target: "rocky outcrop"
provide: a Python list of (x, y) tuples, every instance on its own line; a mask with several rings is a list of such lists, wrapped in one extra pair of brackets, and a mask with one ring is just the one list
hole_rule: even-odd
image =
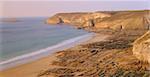
[(141, 61), (146, 62), (148, 62), (150, 65), (150, 31), (149, 31), (141, 37), (137, 39), (134, 43), (133, 49), (133, 53), (136, 57), (137, 58)]
[(141, 64), (138, 59), (135, 58), (132, 53), (132, 46), (131, 44), (134, 39), (135, 36), (130, 36), (130, 35), (127, 37), (122, 34), (121, 35), (120, 32), (116, 34), (113, 34), (113, 36), (109, 36), (109, 39), (101, 41), (100, 39), (106, 36), (104, 36), (100, 34), (96, 35), (97, 36), (92, 38), (93, 41), (76, 47), (65, 50), (63, 50), (57, 53), (57, 59), (52, 62), (50, 66), (53, 66), (45, 70), (44, 68), (38, 75), (38, 77), (47, 77), (51, 76), (56, 77), (150, 77), (149, 71), (147, 71), (148, 65), (149, 64)]
[(108, 29), (120, 31), (121, 30), (146, 30), (150, 29), (150, 15), (148, 10), (140, 10), (136, 11), (124, 11), (108, 12), (101, 12), (85, 13), (59, 13), (49, 18), (47, 21), (48, 24), (57, 24), (61, 23), (75, 25), (76, 27), (80, 27), (84, 28), (89, 27), (89, 28), (93, 27), (97, 29)]

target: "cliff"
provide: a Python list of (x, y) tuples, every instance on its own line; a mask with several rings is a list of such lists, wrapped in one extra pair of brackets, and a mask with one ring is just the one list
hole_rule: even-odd
[(103, 13), (98, 13), (94, 12), (96, 13), (59, 13), (49, 18), (46, 22), (49, 24), (57, 24), (62, 23), (74, 25), (78, 27), (89, 27), (87, 26), (93, 27), (95, 24), (94, 20), (97, 19), (102, 19), (106, 17), (110, 17), (112, 15)]
[(53, 16), (46, 20), (48, 21), (45, 21), (49, 24), (57, 24), (61, 23), (75, 25), (73, 26), (84, 28), (88, 28), (103, 29), (120, 30), (146, 30), (150, 29), (150, 20), (149, 11), (147, 10), (138, 10), (136, 11), (118, 11), (112, 12), (114, 11), (110, 12), (112, 11), (100, 12), (84, 13), (59, 13)]
[(147, 21), (149, 21), (148, 14), (149, 16), (148, 11), (125, 11), (123, 12), (118, 12), (110, 17), (111, 18), (106, 18), (101, 21), (96, 23), (95, 26), (97, 28), (106, 28), (116, 30), (136, 30), (140, 29), (141, 30), (145, 30), (149, 29), (149, 25), (150, 23)]
[[(142, 63), (142, 61), (145, 62), (149, 62), (150, 64), (150, 31), (149, 31), (145, 34), (142, 33), (150, 29), (150, 20), (149, 16), (148, 11), (144, 10), (146, 11), (127, 11), (107, 12), (108, 11), (89, 13), (63, 13), (57, 14), (47, 20), (47, 23), (52, 24), (57, 24), (62, 23), (67, 24), (71, 24), (78, 27), (94, 29), (96, 30), (97, 35), (90, 40), (95, 42), (90, 42), (86, 44), (82, 44), (76, 47), (71, 48), (66, 50), (63, 50), (57, 53), (56, 58), (57, 56), (57, 60), (54, 60), (51, 65), (53, 66), (53, 68), (49, 68), (45, 70), (44, 70), (38, 74), (38, 77), (54, 76), (55, 77), (150, 77), (150, 73), (148, 69), (149, 69), (149, 64), (147, 63)], [(100, 39), (105, 36), (102, 36), (107, 34), (108, 38), (104, 40), (100, 40)], [(104, 34), (100, 37), (99, 34)], [(142, 35), (143, 35), (142, 37), (138, 38), (138, 37)], [(102, 29), (99, 31), (97, 30)], [(56, 20), (58, 21), (53, 21)]]
[(135, 41), (134, 43), (133, 50), (133, 54), (140, 60), (144, 62), (148, 62), (150, 65), (150, 31), (149, 31)]

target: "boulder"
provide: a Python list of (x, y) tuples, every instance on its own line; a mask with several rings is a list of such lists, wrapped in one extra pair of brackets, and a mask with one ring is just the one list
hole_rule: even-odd
[(136, 58), (143, 62), (148, 62), (150, 65), (150, 31), (149, 31), (135, 41), (133, 45), (133, 56), (134, 54)]

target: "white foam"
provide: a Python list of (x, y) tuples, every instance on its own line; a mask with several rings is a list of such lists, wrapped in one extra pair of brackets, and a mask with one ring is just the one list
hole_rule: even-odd
[(93, 33), (90, 33), (88, 34), (74, 38), (67, 40), (64, 41), (60, 43), (53, 46), (42, 49), (38, 51), (33, 52), (19, 56), (13, 58), (2, 62), (0, 62), (0, 70), (4, 70), (18, 65), (25, 64), (25, 63), (33, 61), (49, 55), (52, 53), (56, 52), (57, 51), (66, 49), (74, 46), (86, 41), (92, 37), (93, 35)]

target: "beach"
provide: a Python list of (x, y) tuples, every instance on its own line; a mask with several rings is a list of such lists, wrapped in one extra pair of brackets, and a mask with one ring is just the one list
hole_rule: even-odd
[[(83, 36), (84, 35), (89, 33), (87, 31), (74, 29), (73, 27), (66, 25), (49, 25), (44, 23), (45, 19), (44, 17), (29, 17), (25, 18), (17, 18), (22, 22), (7, 23), (9, 22), (0, 22), (3, 24), (0, 24), (0, 33), (2, 37), (0, 38), (2, 39), (0, 42), (1, 45), (0, 48), (2, 48), (2, 50), (0, 52), (2, 54), (0, 60), (0, 65), (3, 64), (5, 64), (12, 61), (12, 58), (14, 62), (14, 60), (18, 60), (18, 58), (27, 57), (28, 57), (30, 53), (30, 57), (31, 56), (35, 54), (34, 52), (43, 52), (48, 50), (46, 49), (51, 49), (56, 48), (61, 45), (57, 45), (59, 44), (66, 40), (73, 39), (77, 37)], [(22, 55), (26, 55), (27, 56), (22, 56)], [(40, 53), (35, 53), (38, 54)], [(16, 56), (17, 58), (15, 58)], [(19, 56), (21, 57), (18, 57)]]
[(40, 59), (32, 62), (17, 66), (13, 68), (0, 72), (0, 77), (36, 77), (39, 72), (43, 70), (43, 68), (49, 68), (49, 65), (52, 60), (56, 58), (54, 57), (51, 55), (51, 56)]
[(92, 33), (88, 33), (90, 34), (87, 34), (73, 38), (63, 41), (55, 45), (42, 49), (41, 49), (37, 51), (21, 55), (5, 61), (1, 62), (0, 63), (0, 70), (4, 70), (18, 65), (25, 64), (25, 63), (33, 61), (49, 55), (50, 54), (54, 53), (54, 52), (62, 50), (73, 47), (74, 46), (86, 41), (87, 40), (88, 40), (94, 36), (94, 34)]
[(90, 39), (70, 48), (63, 50), (58, 51), (46, 57), (21, 65), (5, 70), (1, 71), (0, 73), (1, 77), (66, 77), (64, 76), (71, 77), (89, 77), (93, 76), (95, 77), (104, 76), (108, 77), (112, 75), (117, 76), (129, 76), (133, 75), (138, 76), (143, 76), (143, 75), (147, 77), (149, 76), (149, 71), (146, 69), (150, 66), (147, 63), (141, 64), (139, 60), (133, 55), (132, 51), (132, 47), (131, 43), (140, 35), (136, 36), (131, 34), (119, 32), (114, 33), (112, 32), (106, 32), (106, 33), (102, 31), (102, 32), (97, 33), (91, 38)]
[(149, 9), (150, 0), (136, 1), (125, 0), (121, 1), (117, 0), (100, 1), (84, 0), (80, 1), (74, 0), (43, 0), (45, 1), (39, 0), (8, 1), (3, 0), (0, 2), (0, 6), (3, 12), (0, 12), (0, 77), (150, 77), (150, 7)]
[[(1, 77), (17, 77), (15, 76), (20, 77), (36, 77), (41, 71), (46, 69), (56, 67), (51, 65), (52, 61), (57, 60), (56, 56), (59, 54), (57, 53), (58, 52), (54, 53), (46, 57), (39, 59), (35, 61), (34, 61), (24, 64), (8, 69), (5, 70), (0, 72)], [(89, 41), (85, 41), (81, 43), (84, 44), (85, 44), (98, 41), (102, 41), (106, 39), (108, 36), (109, 35), (96, 34), (91, 38), (87, 40)], [(75, 47), (77, 46), (73, 47), (73, 48), (77, 48)]]
[[(132, 50), (132, 44), (133, 42), (139, 35), (134, 36), (136, 35), (129, 33), (123, 32), (107, 33), (103, 32), (101, 33), (100, 31), (99, 35), (97, 35), (92, 39), (96, 39), (91, 41), (90, 41), (87, 43), (79, 45), (69, 49), (57, 52), (57, 60), (52, 61), (51, 65), (53, 66), (42, 71), (36, 76), (39, 77), (52, 77), (50, 76), (57, 77), (109, 77), (113, 76), (120, 77), (120, 76), (127, 77), (133, 76), (138, 77), (143, 77), (141, 76), (149, 77), (149, 72), (147, 69), (149, 66), (150, 65), (146, 63), (142, 63), (133, 55)], [(103, 35), (107, 35), (107, 38), (103, 39), (99, 39), (106, 37)], [(134, 32), (137, 33), (137, 31)]]
[[(72, 13), (77, 15), (68, 14), (58, 14), (48, 20), (47, 24), (42, 23), (42, 24), (37, 23), (29, 24), (30, 26), (24, 30), (24, 26), (21, 31), (17, 25), (17, 31), (16, 28), (12, 31), (13, 28), (7, 25), (4, 31), (6, 38), (10, 36), (7, 35), (13, 35), (10, 33), (19, 33), (19, 36), (13, 38), (19, 38), (18, 40), (14, 40), (8, 39), (4, 40), (4, 45), (6, 51), (3, 57), (8, 56), (7, 53), (10, 55), (15, 52), (8, 48), (11, 42), (12, 49), (15, 51), (17, 49), (21, 50), (23, 49), (27, 50), (30, 48), (41, 47), (39, 51), (29, 53), (16, 57), (7, 60), (0, 63), (1, 69), (2, 70), (0, 73), (1, 77), (113, 77), (142, 77), (149, 77), (149, 63), (145, 60), (149, 60), (147, 54), (149, 51), (149, 45), (148, 47), (149, 42), (149, 32), (141, 38), (139, 38), (149, 29), (148, 25), (147, 27), (139, 26), (141, 25), (147, 25), (150, 23), (143, 23), (143, 15), (148, 11), (138, 11), (140, 12), (133, 11), (132, 13), (128, 12), (120, 12), (110, 17), (111, 21), (108, 17), (100, 22), (94, 22), (93, 20), (87, 22), (83, 27), (80, 22), (80, 26), (76, 27), (79, 29), (75, 29), (66, 25), (64, 26), (59, 25), (67, 23), (68, 22), (61, 22), (64, 21), (71, 20), (66, 18), (70, 18), (71, 15), (76, 19), (74, 16), (80, 17), (81, 14), (77, 13)], [(108, 25), (102, 28), (105, 24), (104, 20), (105, 21), (110, 24), (115, 23), (118, 25), (114, 26)], [(143, 53), (141, 54), (141, 48), (142, 50), (144, 45), (145, 49), (144, 55), (145, 55), (143, 60)], [(117, 21), (121, 19), (124, 25), (119, 25)], [(26, 37), (21, 33), (27, 33), (28, 38), (23, 38)], [(57, 24), (57, 26), (48, 26), (48, 24)], [(59, 19), (60, 15), (64, 16), (64, 19)], [(139, 24), (133, 27), (129, 25), (135, 25), (136, 25), (138, 21)], [(21, 44), (28, 42), (26, 46)], [(123, 21), (125, 17), (128, 21)], [(43, 48), (44, 43), (47, 48)], [(138, 46), (140, 49), (137, 50), (136, 46)], [(35, 40), (37, 37), (41, 39)], [(22, 41), (22, 39), (26, 39), (26, 41)], [(37, 26), (31, 26), (34, 25), (40, 24)], [(133, 17), (128, 16), (131, 14)], [(138, 42), (135, 44), (136, 39)], [(97, 14), (93, 15), (97, 17)], [(87, 16), (88, 19), (91, 16)], [(138, 38), (143, 40), (137, 40)], [(18, 43), (15, 46), (14, 43)], [(17, 47), (21, 45), (21, 48)], [(137, 15), (138, 17), (134, 19)], [(143, 28), (143, 30), (138, 28)], [(144, 42), (146, 39), (148, 41)], [(139, 44), (143, 42), (144, 44)], [(101, 22), (104, 22), (103, 25)], [(127, 23), (132, 22), (131, 24)], [(115, 18), (120, 17), (122, 18)], [(29, 28), (34, 27), (31, 29)], [(133, 18), (133, 20), (130, 19)], [(100, 16), (101, 18), (101, 13)], [(84, 15), (83, 18), (84, 20)]]

